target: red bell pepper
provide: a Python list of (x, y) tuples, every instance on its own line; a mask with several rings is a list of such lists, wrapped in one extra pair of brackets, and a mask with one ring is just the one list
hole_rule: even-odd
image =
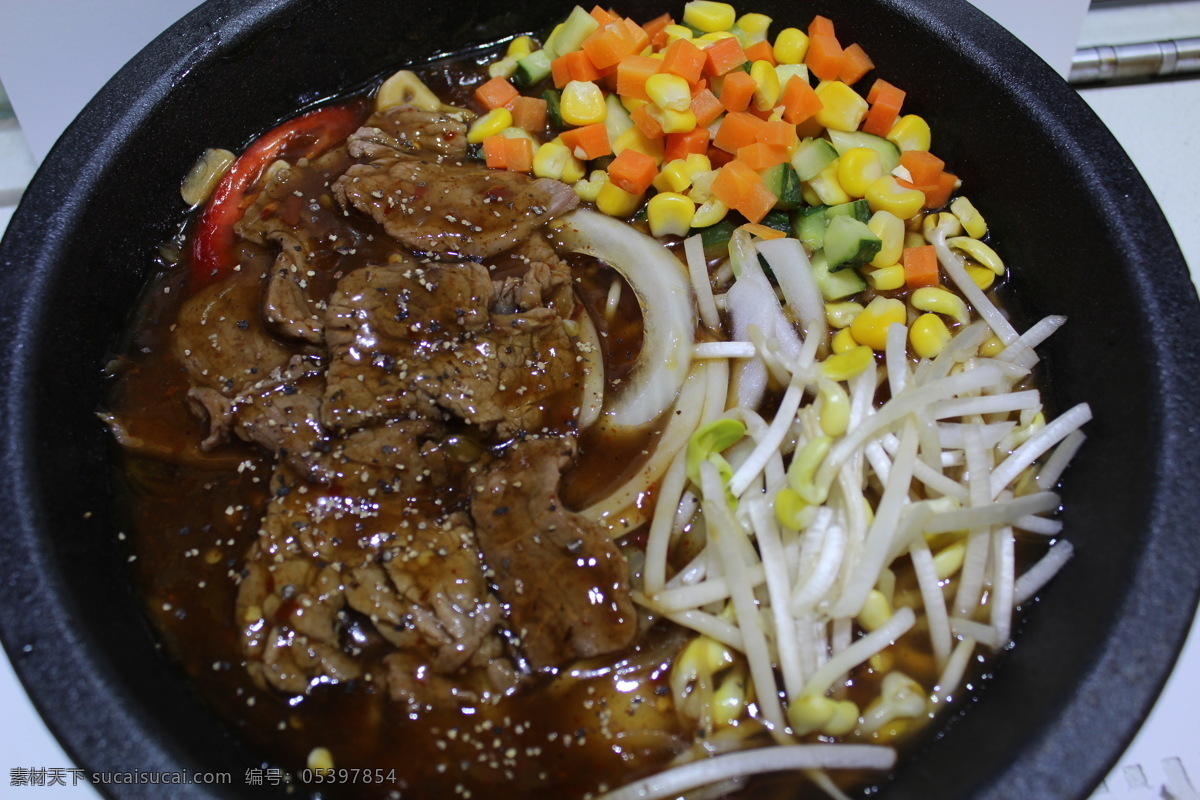
[(193, 235), (189, 284), (194, 291), (230, 273), (236, 264), (234, 226), (261, 191), (259, 182), (268, 165), (281, 158), (299, 159), (316, 157), (341, 141), (359, 127), (365, 116), (364, 105), (356, 102), (317, 109), (285, 122), (260, 137), (236, 160), (214, 190), (197, 221)]

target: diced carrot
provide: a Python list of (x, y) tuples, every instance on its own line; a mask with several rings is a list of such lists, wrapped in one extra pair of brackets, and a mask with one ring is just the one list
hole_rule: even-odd
[(656, 49), (660, 49), (666, 42), (665, 28), (670, 25), (674, 24), (673, 18), (668, 14), (665, 13), (645, 23), (642, 27), (650, 38), (651, 43)]
[(505, 143), (506, 137), (496, 134), (483, 139), (482, 146), (486, 164), (489, 168), (500, 169), (504, 169), (507, 165), (507, 152)]
[(730, 153), (736, 153), (738, 149), (756, 142), (758, 133), (763, 127), (766, 122), (746, 112), (731, 112), (726, 115), (722, 121), (713, 140), (713, 146)]
[(547, 103), (543, 98), (520, 96), (512, 100), (510, 109), (513, 117), (513, 125), (531, 133), (540, 134), (544, 131), (547, 117)]
[(658, 173), (658, 168), (654, 158), (631, 148), (626, 148), (619, 153), (611, 163), (607, 169), (609, 180), (620, 188), (632, 194), (639, 195), (647, 190)]
[(861, 127), (864, 132), (885, 137), (898, 117), (906, 95), (904, 91), (881, 79), (877, 79), (868, 93), (868, 101), (871, 105)]
[(564, 55), (551, 61), (551, 77), (555, 88), (562, 89), (572, 80), (569, 65)]
[(505, 141), (505, 153), (506, 169), (517, 172), (531, 172), (533, 167), (534, 149), (532, 140), (521, 136), (503, 137)]
[(936, 184), (945, 166), (945, 161), (926, 151), (914, 150), (908, 150), (901, 153), (899, 162), (910, 174), (912, 183), (918, 185)]
[(571, 129), (561, 132), (560, 137), (563, 142), (574, 155), (582, 160), (588, 160), (612, 154), (612, 150), (607, 131), (603, 123), (596, 123)]
[(582, 48), (594, 65), (601, 70), (615, 66), (624, 58), (638, 51), (625, 26), (620, 22), (613, 22), (597, 29), (583, 41)]
[(720, 39), (705, 47), (703, 51), (706, 55), (705, 74), (711, 76), (724, 75), (746, 63), (747, 57), (736, 37), (732, 36)]
[(619, 22), (624, 26), (628, 39), (632, 45), (632, 53), (640, 53), (646, 49), (650, 44), (650, 38), (644, 28), (629, 18), (624, 18)]
[(762, 171), (788, 160), (788, 149), (779, 146), (755, 142), (755, 143), (738, 148), (736, 155), (738, 161), (742, 162), (757, 172)]
[(794, 125), (800, 124), (812, 117), (823, 108), (823, 103), (807, 80), (795, 74), (789, 80), (781, 94), (780, 103), (784, 108), (782, 116), (783, 120)]
[(486, 109), (491, 110), (506, 106), (510, 101), (519, 95), (518, 91), (509, 81), (502, 77), (496, 76), (479, 86), (474, 93), (476, 98)]
[(638, 106), (630, 113), (631, 118), (639, 130), (647, 137), (653, 139), (658, 139), (664, 137), (664, 132), (660, 123), (657, 119), (650, 114), (650, 103), (648, 102)]
[(811, 72), (821, 80), (835, 80), (841, 72), (844, 59), (844, 52), (837, 40), (830, 36), (810, 36), (809, 47), (805, 58), (805, 62)]
[(822, 35), (826, 36), (835, 37), (835, 33), (832, 20), (821, 15), (816, 15), (810, 23), (808, 33), (810, 37)]
[(931, 191), (925, 189), (926, 199), (926, 208), (935, 209), (945, 206), (949, 201), (951, 195), (958, 181), (957, 176), (947, 172), (943, 172), (938, 176), (936, 187)]
[(702, 72), (707, 59), (705, 52), (687, 39), (679, 38), (670, 43), (664, 52), (664, 56), (661, 63), (663, 72), (674, 74), (684, 78), (691, 84), (695, 84), (701, 80)]
[(736, 158), (736, 154), (712, 146), (710, 141), (710, 146), (708, 152), (711, 168), (716, 169), (732, 161)]
[(764, 225), (760, 223), (748, 223), (739, 227), (752, 235), (765, 240), (784, 238), (788, 235), (784, 231)]
[(602, 26), (617, 20), (617, 16), (597, 5), (588, 13)]
[(697, 91), (693, 96), (691, 108), (696, 117), (698, 127), (706, 127), (720, 116), (725, 110), (718, 98), (707, 87)]
[(740, 70), (732, 72), (725, 76), (722, 82), (720, 100), (723, 107), (730, 112), (742, 112), (748, 108), (757, 84), (753, 77), (748, 73)]
[(631, 55), (622, 59), (617, 66), (617, 86), (616, 93), (624, 97), (646, 100), (650, 99), (645, 87), (647, 79), (658, 72), (663, 63), (661, 60), (639, 55)]
[(683, 158), (691, 154), (697, 154), (702, 155), (707, 153), (709, 144), (709, 133), (706, 127), (699, 126), (691, 131), (683, 133), (674, 133), (666, 134), (663, 163)]
[(744, 49), (745, 54), (748, 60), (752, 62), (757, 61), (768, 61), (773, 67), (776, 63), (774, 53), (774, 49), (771, 43), (766, 40), (762, 40)]
[(740, 212), (752, 223), (757, 223), (771, 210), (777, 199), (766, 186), (761, 176), (749, 166), (736, 159), (721, 167), (711, 185), (714, 196), (730, 207)]
[(939, 281), (937, 256), (933, 244), (915, 247), (905, 248), (902, 252), (902, 262), (905, 278), (905, 285), (910, 288), (938, 285)]
[(843, 52), (843, 63), (837, 79), (849, 85), (856, 83), (864, 77), (874, 67), (874, 63), (860, 45), (853, 43), (846, 47)]
[(796, 133), (795, 125), (783, 120), (768, 120), (756, 135), (756, 142), (772, 146), (783, 148), (787, 150), (799, 143), (799, 138)]

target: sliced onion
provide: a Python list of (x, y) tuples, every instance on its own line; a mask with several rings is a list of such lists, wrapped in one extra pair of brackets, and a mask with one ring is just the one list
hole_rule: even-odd
[(643, 427), (658, 419), (675, 401), (689, 370), (697, 313), (685, 267), (657, 241), (622, 222), (594, 211), (580, 209), (550, 224), (559, 242), (566, 249), (600, 259), (621, 273), (634, 291), (642, 311), (644, 330), (641, 350), (623, 388), (607, 401), (603, 424), (614, 429)]

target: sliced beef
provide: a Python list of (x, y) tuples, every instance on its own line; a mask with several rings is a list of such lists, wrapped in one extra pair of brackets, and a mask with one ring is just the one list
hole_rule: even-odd
[(324, 338), (323, 330), (324, 312), (323, 303), (311, 296), (309, 289), (311, 282), (309, 260), (306, 250), (297, 238), (286, 232), (280, 232), (273, 235), (281, 245), (281, 249), (265, 282), (263, 297), (263, 318), (275, 332), (284, 337), (304, 340), (315, 345), (322, 345)]
[(356, 209), (377, 221), (388, 234), (413, 251), (442, 259), (483, 259), (511, 249), (552, 218), (574, 209), (579, 198), (571, 187), (551, 179), (532, 179), (519, 173), (409, 158), (381, 158), (370, 163), (351, 166), (333, 185), (335, 195), (344, 207)]
[(499, 594), (509, 610), (510, 622), (525, 656), (534, 669), (556, 668), (570, 661), (615, 652), (629, 645), (636, 631), (636, 614), (629, 592), (628, 564), (608, 534), (565, 508), (557, 496), (561, 473), (574, 454), (574, 439), (548, 437), (517, 442), (472, 485), (471, 510), (479, 543)]
[(457, 417), (486, 431), (505, 436), (562, 424), (580, 384), (573, 346), (558, 315), (544, 306), (519, 314), (493, 314), (494, 287), (486, 269), (476, 264), (394, 262), (383, 266), (368, 267), (344, 277), (330, 301), (325, 330), (331, 358), (323, 413), (326, 425), (342, 431), (388, 419)]
[(251, 547), (238, 590), (236, 610), (240, 641), (248, 670), (257, 683), (293, 694), (303, 694), (315, 683), (353, 680), (361, 675), (360, 665), (342, 648), (339, 639), (339, 617), (344, 605), (341, 577), (335, 568), (308, 557), (296, 555), (269, 539), (260, 539)]
[(350, 156), (371, 160), (406, 155), (423, 155), (447, 159), (464, 159), (467, 155), (467, 125), (459, 115), (427, 111), (410, 106), (398, 106), (374, 114), (365, 125), (349, 137), (347, 144)]
[(500, 281), (496, 288), (497, 302), (493, 310), (502, 313), (512, 313), (531, 310), (543, 306), (552, 309), (565, 320), (573, 317), (576, 302), (569, 265), (559, 256), (541, 233), (535, 233), (513, 250), (508, 258), (515, 263), (515, 269), (505, 270), (514, 273)]
[(172, 339), (173, 352), (186, 369), (193, 386), (213, 389), (226, 397), (233, 397), (245, 387), (257, 383), (274, 371), (284, 371), (295, 351), (273, 336), (263, 325), (260, 312), (260, 275), (242, 271), (202, 289), (184, 304), (177, 320)]
[(243, 628), (243, 650), (259, 679), (286, 691), (299, 692), (318, 679), (344, 680), (364, 672), (358, 656), (364, 639), (373, 637), (425, 665), (428, 675), (387, 667), (396, 677), (372, 676), (376, 680), (399, 681), (392, 694), (414, 704), (437, 706), (465, 694), (508, 691), (515, 674), (500, 634), (501, 606), (489, 588), (469, 517), (453, 509), (458, 485), (481, 451), (451, 437), (437, 424), (418, 420), (349, 435), (330, 456), (338, 477), (327, 486), (313, 486), (286, 466), (280, 466), (272, 480), (272, 495), (239, 591), (239, 621)]

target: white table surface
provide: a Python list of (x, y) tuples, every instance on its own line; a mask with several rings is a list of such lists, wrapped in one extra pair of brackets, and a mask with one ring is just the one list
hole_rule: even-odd
[[(7, 88), (21, 125), (0, 123), (0, 233), (6, 225), (21, 189), (59, 134), (93, 94), (139, 48), (198, 3), (193, 0), (54, 0), (46, 3), (0, 0), (0, 80)], [(1081, 94), (1114, 133), (1145, 178), (1171, 223), (1191, 270), (1193, 283), (1200, 287), (1200, 160), (1196, 156), (1200, 126), (1200, 78), (1189, 81), (1087, 89)], [(1159, 703), (1122, 759), (1096, 794), (1096, 800), (1200, 800), (1200, 747), (1195, 736), (1200, 705), (1200, 627), (1198, 623)], [(59, 786), (9, 788), (16, 769), (68, 768), (72, 765), (29, 702), (6, 658), (0, 658), (0, 769), (0, 796), (94, 800), (100, 795), (86, 784)], [(1075, 42), (1080, 41), (1086, 0), (974, 0), (1012, 30), (1065, 75)]]

